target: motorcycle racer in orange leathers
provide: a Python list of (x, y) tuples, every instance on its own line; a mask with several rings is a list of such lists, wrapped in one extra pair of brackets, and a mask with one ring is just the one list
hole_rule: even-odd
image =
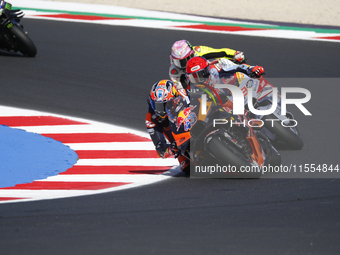
[[(161, 80), (153, 85), (149, 96), (147, 101), (148, 103), (148, 111), (146, 115), (145, 122), (146, 127), (149, 134), (153, 142), (158, 155), (162, 158), (167, 158), (171, 156), (177, 156), (181, 170), (185, 169), (189, 166), (190, 162), (185, 157), (175, 154), (178, 150), (170, 129), (169, 122), (166, 110), (166, 103), (170, 100), (176, 97), (181, 96), (178, 92), (172, 81), (168, 80)], [(189, 104), (188, 100), (185, 102)]]

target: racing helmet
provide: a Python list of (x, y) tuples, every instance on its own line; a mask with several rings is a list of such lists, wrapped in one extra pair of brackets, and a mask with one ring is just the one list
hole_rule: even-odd
[(189, 42), (185, 40), (179, 40), (181, 41), (177, 41), (172, 45), (170, 57), (173, 61), (174, 65), (179, 68), (185, 68), (189, 59), (191, 59), (195, 54), (195, 50), (194, 52), (193, 48)]
[(150, 94), (150, 103), (152, 108), (155, 112), (157, 114), (162, 117), (164, 117), (167, 115), (166, 110), (166, 103), (177, 95), (177, 91), (172, 81), (168, 80), (161, 80), (153, 85)]
[(189, 60), (186, 69), (186, 75), (189, 81), (194, 84), (200, 83), (204, 83), (208, 80), (210, 75), (209, 68), (209, 62), (203, 57), (197, 56)]

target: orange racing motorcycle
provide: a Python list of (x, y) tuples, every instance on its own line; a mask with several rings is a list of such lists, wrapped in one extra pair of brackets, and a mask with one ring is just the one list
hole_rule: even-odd
[[(181, 155), (190, 160), (190, 167), (183, 171), (193, 177), (228, 178), (259, 178), (261, 175), (261, 168), (265, 165), (270, 165), (275, 166), (281, 164), (281, 156), (262, 132), (256, 130), (255, 125), (249, 125), (247, 118), (241, 115), (234, 115), (229, 107), (222, 107), (222, 103), (219, 95), (212, 87), (205, 85), (192, 85), (189, 92), (190, 98), (190, 105), (188, 105), (180, 96), (169, 101), (166, 106), (171, 130), (178, 149), (177, 156)], [(202, 95), (208, 98), (205, 102), (206, 104), (206, 112), (202, 107)]]

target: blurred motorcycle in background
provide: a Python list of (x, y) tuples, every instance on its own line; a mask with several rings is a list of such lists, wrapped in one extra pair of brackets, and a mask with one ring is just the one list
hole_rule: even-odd
[(26, 56), (33, 57), (37, 54), (37, 50), (35, 45), (32, 40), (28, 37), (27, 33), (23, 29), (23, 25), (19, 24), (20, 20), (24, 15), (24, 13), (18, 9), (16, 10), (12, 10), (12, 6), (10, 3), (0, 0), (0, 49), (5, 51), (12, 52), (19, 52)]

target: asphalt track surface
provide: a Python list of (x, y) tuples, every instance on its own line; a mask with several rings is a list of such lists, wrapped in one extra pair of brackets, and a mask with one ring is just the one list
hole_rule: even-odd
[[(63, 199), (0, 205), (0, 254), (328, 254), (340, 254), (340, 249), (340, 183), (339, 179), (269, 178), (255, 180), (193, 179), (179, 176), (149, 186), (98, 195)], [(329, 164), (339, 164), (339, 137), (338, 126), (339, 102), (337, 98), (340, 93), (339, 80), (340, 44), (297, 40), (286, 40), (207, 33), (175, 31), (24, 19), (23, 23), (37, 46), (39, 55), (32, 59), (6, 54), (0, 55), (1, 65), (0, 104), (38, 110), (101, 121), (143, 130), (147, 96), (152, 83), (167, 77), (170, 47), (174, 41), (184, 38), (195, 44), (241, 49), (246, 52), (250, 64), (259, 64), (265, 67), (268, 78), (320, 78), (307, 81), (302, 79), (300, 86), (309, 89), (313, 98), (306, 106), (313, 116), (309, 118), (293, 108), (305, 146), (301, 151), (281, 151), (284, 164), (322, 163)]]

